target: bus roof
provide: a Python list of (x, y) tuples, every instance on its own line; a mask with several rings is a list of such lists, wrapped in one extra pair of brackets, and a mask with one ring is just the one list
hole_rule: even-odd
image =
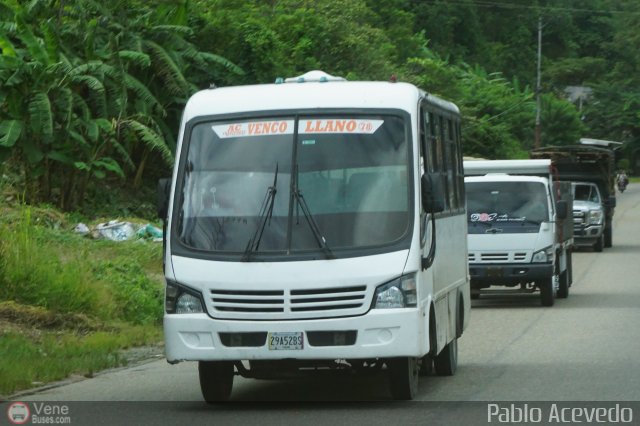
[(190, 98), (185, 108), (184, 118), (186, 122), (194, 117), (255, 111), (300, 110), (311, 110), (320, 108), (395, 109), (414, 111), (420, 98), (424, 96), (433, 104), (444, 110), (459, 115), (459, 109), (452, 103), (429, 94), (408, 83), (348, 81), (342, 80), (327, 80), (325, 81), (294, 81), (285, 83), (235, 86), (203, 90), (196, 93)]

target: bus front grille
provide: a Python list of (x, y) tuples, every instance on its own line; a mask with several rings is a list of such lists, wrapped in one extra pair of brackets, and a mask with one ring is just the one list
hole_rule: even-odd
[(209, 308), (214, 317), (239, 318), (237, 319), (266, 318), (272, 319), (315, 316), (336, 316), (353, 314), (364, 309), (367, 298), (367, 286), (358, 286), (327, 288), (279, 290), (244, 290), (210, 289)]

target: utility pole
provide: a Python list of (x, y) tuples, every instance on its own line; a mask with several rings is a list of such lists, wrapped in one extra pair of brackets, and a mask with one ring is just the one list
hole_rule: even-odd
[(537, 60), (537, 73), (536, 96), (536, 110), (535, 131), (535, 135), (534, 148), (541, 148), (541, 131), (540, 126), (541, 104), (540, 98), (541, 92), (541, 54), (542, 32), (542, 18), (540, 14), (538, 21), (538, 37)]

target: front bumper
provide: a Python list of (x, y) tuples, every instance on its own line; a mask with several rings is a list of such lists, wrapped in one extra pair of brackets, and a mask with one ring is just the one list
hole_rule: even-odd
[[(428, 352), (428, 317), (423, 310), (409, 308), (405, 309), (375, 309), (360, 317), (289, 321), (257, 321), (215, 320), (204, 314), (164, 314), (164, 325), (166, 358), (170, 362), (216, 360), (270, 360), (293, 359), (320, 360), (349, 359), (363, 359), (410, 356), (421, 356)], [(270, 350), (266, 337), (269, 332), (302, 332), (304, 336), (303, 348), (296, 350)], [(324, 337), (318, 341), (318, 335)]]
[(604, 229), (604, 225), (574, 225), (574, 241), (576, 245), (590, 245), (596, 242), (602, 235)]
[(490, 264), (472, 264), (469, 265), (471, 281), (471, 288), (485, 288), (493, 285), (510, 286), (527, 283), (535, 281), (549, 278), (553, 276), (553, 264), (549, 263)]

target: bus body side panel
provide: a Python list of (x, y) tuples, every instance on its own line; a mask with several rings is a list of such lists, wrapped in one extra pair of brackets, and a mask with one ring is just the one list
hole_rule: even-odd
[[(458, 306), (460, 294), (463, 298), (464, 320), (462, 327), (463, 331), (468, 320), (470, 301), (468, 277), (466, 232), (466, 218), (464, 214), (455, 214), (438, 218), (436, 215), (437, 244), (436, 249), (436, 259), (433, 266), (434, 282), (434, 296), (436, 311), (436, 318), (438, 333), (438, 352), (457, 336), (456, 326), (458, 319)], [(463, 233), (461, 238), (460, 233), (462, 229)]]

